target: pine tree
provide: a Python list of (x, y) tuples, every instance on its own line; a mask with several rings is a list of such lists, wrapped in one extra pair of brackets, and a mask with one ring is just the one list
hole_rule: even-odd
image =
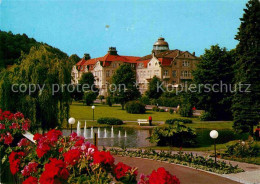
[(234, 123), (233, 127), (237, 130), (244, 132), (248, 132), (253, 133), (253, 126), (259, 123), (260, 117), (260, 4), (259, 0), (250, 0), (246, 5), (246, 9), (244, 9), (244, 14), (241, 20), (241, 24), (238, 33), (235, 38), (239, 43), (236, 48), (237, 58), (235, 66), (235, 80), (236, 84), (250, 84), (250, 93), (245, 92), (247, 85), (241, 85), (241, 90), (237, 90), (233, 98), (233, 103), (232, 107), (234, 119)]

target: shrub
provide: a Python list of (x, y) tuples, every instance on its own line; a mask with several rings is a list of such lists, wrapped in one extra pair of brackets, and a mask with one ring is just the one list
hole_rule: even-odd
[(143, 96), (140, 98), (140, 102), (146, 105), (150, 105), (150, 100), (147, 96)]
[(158, 107), (154, 107), (153, 106), (152, 111), (154, 111), (158, 112), (160, 109)]
[(225, 152), (228, 156), (243, 157), (241, 158), (248, 157), (256, 157), (260, 156), (260, 145), (252, 139), (251, 140), (245, 141), (239, 141), (232, 145), (228, 146), (226, 151)]
[(200, 115), (199, 119), (202, 121), (209, 121), (213, 119), (212, 114), (211, 116), (210, 112), (204, 112)]
[(172, 124), (183, 122), (181, 123), (188, 124), (192, 123), (192, 120), (181, 118), (172, 118), (174, 119), (169, 119), (165, 121), (165, 124), (174, 125)]
[(175, 146), (179, 147), (186, 146), (195, 146), (196, 144), (196, 135), (195, 130), (189, 127), (187, 127), (184, 125), (178, 123), (175, 125), (170, 125), (163, 127), (158, 127), (154, 128), (154, 130), (150, 138), (149, 137), (150, 142), (155, 143), (157, 143), (158, 146)]
[(92, 105), (96, 99), (97, 98), (97, 94), (92, 91), (87, 91), (85, 92), (84, 93), (83, 102), (88, 106)]
[(192, 117), (193, 113), (191, 104), (183, 104), (180, 109), (180, 115), (183, 117)]
[(164, 109), (160, 109), (159, 112), (165, 112), (165, 110)]
[(170, 114), (173, 114), (174, 112), (173, 108), (172, 110), (171, 108), (169, 111)]
[(144, 114), (146, 110), (145, 107), (145, 105), (144, 104), (138, 101), (130, 101), (126, 103), (125, 107), (127, 112), (133, 114)]
[(102, 104), (102, 100), (105, 99), (104, 95), (99, 95), (99, 97), (98, 97), (101, 101)]
[(96, 121), (100, 124), (115, 125), (122, 125), (123, 123), (123, 121), (117, 118), (103, 117), (104, 118), (100, 118)]
[(106, 99), (106, 104), (110, 106), (111, 107), (113, 103), (112, 104), (112, 100), (110, 96), (109, 95)]

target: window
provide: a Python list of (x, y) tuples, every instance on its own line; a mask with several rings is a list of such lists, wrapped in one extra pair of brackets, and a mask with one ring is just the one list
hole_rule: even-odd
[(191, 77), (191, 72), (189, 71), (181, 71), (181, 76), (184, 77)]
[(117, 64), (115, 62), (114, 64), (113, 62), (112, 67), (115, 68)]
[(168, 76), (168, 70), (164, 70), (164, 76)]
[(172, 71), (172, 76), (175, 77), (177, 76), (177, 71), (175, 70)]
[(190, 63), (189, 61), (183, 61), (182, 66), (187, 67), (191, 64)]
[(106, 72), (106, 77), (109, 77), (110, 75), (110, 71), (108, 69)]

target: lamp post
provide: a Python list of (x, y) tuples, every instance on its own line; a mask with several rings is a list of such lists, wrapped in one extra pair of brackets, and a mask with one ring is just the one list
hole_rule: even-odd
[(218, 136), (218, 132), (216, 130), (212, 130), (210, 133), (210, 137), (213, 139), (214, 139), (214, 143), (215, 157), (215, 165), (217, 163), (216, 158), (217, 157), (216, 152), (216, 141), (215, 140), (216, 140)]
[(92, 106), (93, 112), (93, 122), (94, 120), (94, 112), (95, 106), (94, 105)]
[(72, 126), (75, 122), (75, 118), (71, 117), (72, 118), (69, 118), (68, 122), (71, 126), (71, 134), (72, 132)]

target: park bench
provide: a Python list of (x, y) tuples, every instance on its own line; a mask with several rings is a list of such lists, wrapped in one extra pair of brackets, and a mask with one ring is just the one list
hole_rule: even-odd
[(141, 124), (144, 124), (147, 123), (145, 124), (149, 123), (147, 119), (139, 119), (137, 120), (140, 127)]

